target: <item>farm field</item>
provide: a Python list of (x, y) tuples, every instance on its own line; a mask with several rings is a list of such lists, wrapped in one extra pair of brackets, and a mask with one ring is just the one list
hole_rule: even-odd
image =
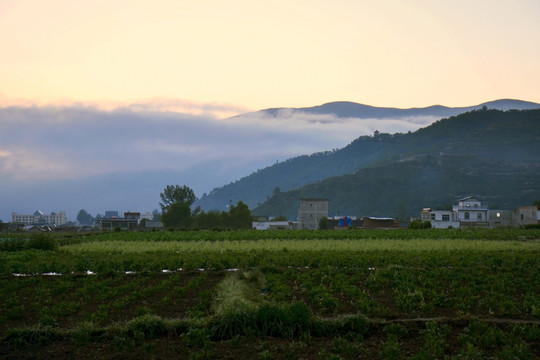
[(0, 241), (0, 358), (111, 359), (164, 359), (540, 359), (540, 231), (536, 229), (456, 230), (399, 230), (308, 231), (126, 232), (37, 235), (3, 234)]

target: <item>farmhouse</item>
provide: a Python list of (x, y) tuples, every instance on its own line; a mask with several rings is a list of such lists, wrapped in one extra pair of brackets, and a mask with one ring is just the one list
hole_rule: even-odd
[(455, 217), (455, 221), (459, 222), (460, 227), (485, 227), (485, 228), (489, 227), (488, 220), (488, 210), (487, 206), (483, 204), (479, 201), (475, 199), (471, 196), (458, 200), (458, 205), (454, 205), (452, 208), (452, 212), (454, 213)]
[(447, 210), (434, 210), (427, 208), (428, 209), (423, 209), (422, 214), (422, 221), (430, 221), (433, 228), (450, 228), (448, 227), (456, 228), (460, 227), (459, 221), (456, 221), (456, 217), (453, 211)]
[(532, 224), (540, 223), (540, 214), (536, 206), (527, 206), (512, 210), (488, 209), (487, 205), (483, 204), (471, 196), (458, 200), (458, 204), (453, 206), (451, 210), (433, 210), (430, 208), (424, 208), (420, 213), (422, 221), (430, 221), (432, 228), (479, 228), (516, 227)]
[(136, 230), (138, 226), (139, 222), (140, 214), (139, 212), (124, 212), (124, 218), (116, 217), (111, 217), (109, 218), (105, 217), (101, 219), (96, 222), (96, 227), (101, 229), (108, 230), (113, 230), (117, 228), (131, 230)]

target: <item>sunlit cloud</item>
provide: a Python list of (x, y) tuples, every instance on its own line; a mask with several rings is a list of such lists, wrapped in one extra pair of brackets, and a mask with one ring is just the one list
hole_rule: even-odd
[(46, 101), (44, 100), (36, 100), (18, 97), (8, 97), (0, 92), (0, 107), (25, 107), (23, 108), (34, 107), (73, 108), (83, 108), (100, 110), (104, 111), (129, 110), (136, 112), (169, 112), (196, 115), (221, 119), (233, 116), (253, 110), (246, 107), (230, 104), (215, 102), (202, 102), (173, 98), (154, 98), (142, 100), (124, 101), (101, 100), (99, 101), (78, 101), (65, 98)]

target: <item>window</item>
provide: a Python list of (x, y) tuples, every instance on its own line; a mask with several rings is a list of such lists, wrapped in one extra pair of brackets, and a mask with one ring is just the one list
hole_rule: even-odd
[(445, 221), (449, 221), (450, 219), (450, 215), (446, 214), (444, 215), (442, 215), (442, 220)]
[(464, 216), (465, 220), (469, 220), (470, 218), (470, 216), (469, 212), (465, 212)]
[(499, 212), (497, 212), (496, 215), (497, 218), (500, 218), (501, 217), (501, 213)]
[(482, 220), (482, 215), (483, 214), (479, 213), (477, 215), (477, 220), (481, 220), (480, 221)]
[(431, 214), (431, 220), (434, 220), (432, 221), (436, 220), (436, 218), (435, 214)]

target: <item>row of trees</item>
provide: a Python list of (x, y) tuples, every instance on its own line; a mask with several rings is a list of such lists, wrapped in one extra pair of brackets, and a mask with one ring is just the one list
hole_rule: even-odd
[(247, 205), (240, 200), (236, 205), (230, 203), (228, 212), (211, 211), (207, 212), (202, 211), (198, 206), (195, 210), (190, 209), (196, 199), (193, 190), (186, 186), (172, 185), (168, 185), (160, 195), (161, 199), (160, 205), (162, 209), (161, 220), (165, 227), (179, 229), (192, 229), (194, 228), (203, 230), (224, 229), (251, 229), (253, 219), (250, 211)]

